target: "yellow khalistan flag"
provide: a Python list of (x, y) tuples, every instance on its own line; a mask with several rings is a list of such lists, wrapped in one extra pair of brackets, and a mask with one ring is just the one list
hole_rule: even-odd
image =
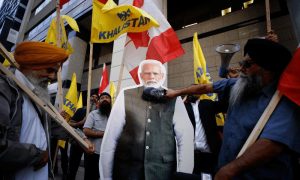
[[(197, 33), (194, 33), (193, 41), (194, 61), (194, 76), (195, 84), (204, 84), (211, 83), (213, 82), (209, 73), (207, 69), (205, 58), (201, 47), (199, 42), (198, 39)], [(208, 94), (204, 94), (200, 96), (200, 100), (203, 99), (209, 99), (214, 101), (217, 100), (217, 95), (214, 93), (210, 93)], [(220, 113), (216, 115), (216, 121), (218, 126), (223, 126), (224, 124), (224, 115), (221, 113)]]
[(109, 90), (112, 100), (112, 104), (113, 106), (116, 96), (116, 89), (114, 84), (111, 80), (110, 82), (110, 85)]
[(76, 110), (83, 107), (82, 94), (82, 92), (80, 92), (80, 94), (76, 108)]
[[(5, 67), (9, 67), (11, 65), (9, 61), (5, 58), (4, 62), (1, 64)], [(10, 55), (13, 56), (12, 53), (9, 52)], [(6, 56), (2, 56), (4, 55), (0, 53), (1, 56), (4, 57)]]
[(158, 22), (151, 16), (147, 13), (141, 9), (130, 5), (121, 5), (117, 6), (113, 0), (109, 0), (104, 4), (97, 0), (93, 0), (92, 24), (91, 31), (91, 42), (96, 43), (105, 43), (112, 42), (122, 34), (128, 32), (141, 32), (145, 31), (154, 26), (157, 27), (159, 26)]
[(63, 110), (67, 113), (72, 117), (76, 111), (77, 103), (77, 87), (76, 74), (74, 73), (73, 72), (71, 84), (68, 92), (67, 93), (65, 99), (64, 97), (64, 101)]
[[(61, 47), (65, 49), (70, 53), (74, 52), (73, 51), (73, 49), (68, 41), (64, 24), (64, 21), (66, 21), (74, 31), (79, 32), (79, 28), (77, 23), (74, 19), (69, 16), (65, 15), (62, 15), (60, 19), (61, 33)], [(51, 22), (45, 41), (46, 42), (52, 44), (57, 45), (57, 33), (56, 26), (57, 26), (56, 22), (56, 18), (54, 18)]]
[(5, 59), (3, 63), (4, 68), (5, 67), (9, 67), (11, 65), (9, 61), (6, 59)]

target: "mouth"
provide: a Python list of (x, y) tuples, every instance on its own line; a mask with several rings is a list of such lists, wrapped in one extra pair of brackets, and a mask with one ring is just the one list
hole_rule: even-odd
[(147, 86), (148, 85), (152, 85), (157, 84), (157, 82), (155, 81), (150, 80), (152, 81), (146, 81)]

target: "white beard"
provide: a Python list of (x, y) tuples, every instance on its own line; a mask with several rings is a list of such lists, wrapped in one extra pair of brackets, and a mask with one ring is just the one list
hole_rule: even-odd
[(161, 81), (159, 82), (151, 80), (147, 81), (143, 81), (143, 85), (146, 87), (160, 88), (162, 85)]
[(231, 106), (237, 104), (239, 104), (244, 100), (254, 95), (260, 91), (262, 87), (262, 80), (260, 76), (259, 75), (251, 76), (247, 76), (243, 74), (241, 74), (240, 77), (232, 88), (230, 94), (229, 105)]
[(45, 102), (48, 102), (50, 99), (50, 94), (49, 96), (47, 88), (48, 84), (48, 79), (46, 78), (41, 78), (39, 79), (32, 75), (28, 75), (27, 77), (30, 82), (34, 85), (35, 89), (33, 90), (34, 94), (35, 94)]

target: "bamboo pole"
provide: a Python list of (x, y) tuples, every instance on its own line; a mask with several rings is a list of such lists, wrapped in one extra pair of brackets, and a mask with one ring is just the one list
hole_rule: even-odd
[[(62, 83), (62, 79), (61, 75), (62, 71), (62, 64), (61, 64), (58, 70), (57, 75), (57, 81), (58, 93), (57, 91), (58, 107), (60, 111), (61, 111), (63, 107), (63, 96)], [(56, 0), (56, 35), (57, 47), (61, 47), (61, 39), (60, 18), (60, 0)]]
[(87, 97), (87, 103), (86, 116), (87, 118), (90, 110), (90, 101), (91, 91), (90, 93), (91, 87), (91, 81), (92, 67), (93, 51), (93, 44), (94, 43), (90, 42), (90, 49), (89, 64), (88, 79)]
[(271, 32), (271, 25), (270, 10), (270, 4), (269, 0), (265, 0), (266, 14), (266, 19), (267, 33)]
[(282, 96), (282, 95), (277, 89), (265, 110), (256, 124), (254, 128), (249, 136), (247, 140), (240, 151), (237, 157), (237, 158), (241, 156), (256, 140), (262, 131), (265, 125), (268, 121), (270, 117), (280, 100)]
[(124, 69), (124, 58), (123, 56), (122, 61), (120, 67), (120, 71), (119, 75), (117, 88), (116, 95), (117, 96), (120, 91), (122, 80), (123, 73)]
[(11, 64), (17, 68), (19, 69), (20, 66), (11, 55), (7, 50), (6, 52), (4, 45), (3, 47), (2, 43), (0, 43), (1, 54), (2, 54), (4, 58), (8, 60), (10, 63)]

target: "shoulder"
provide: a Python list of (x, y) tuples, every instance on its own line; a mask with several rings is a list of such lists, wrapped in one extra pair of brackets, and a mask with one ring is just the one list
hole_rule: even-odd
[(12, 92), (11, 89), (14, 83), (11, 82), (9, 85), (9, 81), (11, 81), (5, 76), (0, 74), (0, 94), (5, 97), (10, 97)]
[(99, 111), (100, 110), (96, 109), (92, 111), (91, 111), (89, 115), (93, 116), (97, 116)]
[(127, 87), (126, 87), (121, 90), (120, 93), (124, 93), (126, 91), (136, 89), (140, 87), (142, 87), (142, 85), (135, 85)]
[(225, 79), (217, 81), (213, 83), (213, 87), (218, 86), (231, 86), (235, 84), (238, 79), (239, 78), (228, 78), (230, 79)]
[(213, 91), (216, 93), (226, 92), (230, 90), (232, 86), (236, 83), (238, 79), (236, 78), (228, 78), (230, 79), (225, 79), (218, 81), (214, 82), (213, 85)]

